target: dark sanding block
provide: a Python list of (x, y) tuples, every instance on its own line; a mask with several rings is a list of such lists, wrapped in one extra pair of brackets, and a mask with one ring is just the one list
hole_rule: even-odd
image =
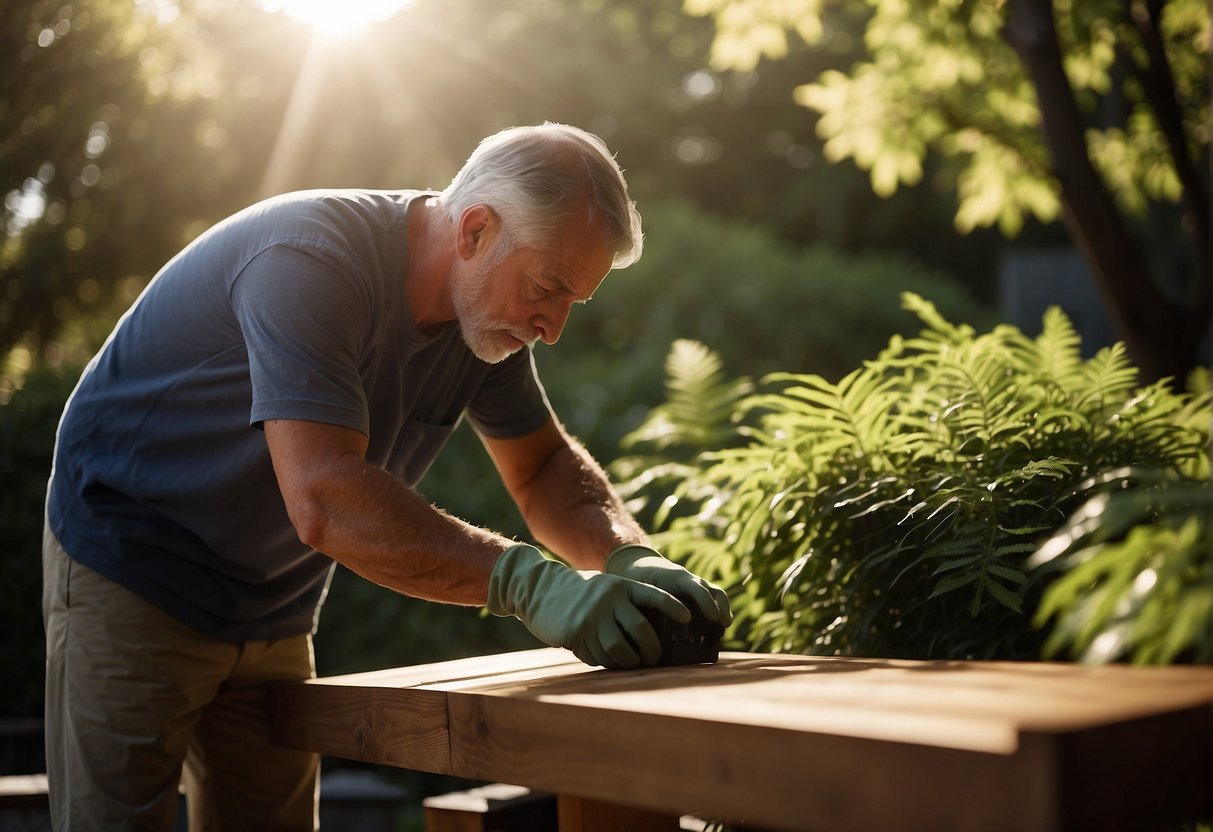
[(655, 666), (665, 666), (695, 664), (709, 664), (717, 662), (724, 629), (722, 625), (706, 618), (691, 600), (678, 598), (692, 613), (691, 621), (679, 624), (654, 609), (642, 607), (642, 611), (656, 632), (662, 647), (662, 653)]

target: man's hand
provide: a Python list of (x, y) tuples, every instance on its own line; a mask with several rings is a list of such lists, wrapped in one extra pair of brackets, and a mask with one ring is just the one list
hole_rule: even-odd
[(493, 615), (512, 615), (520, 619), (532, 634), (548, 645), (569, 648), (583, 663), (611, 668), (630, 668), (657, 663), (662, 653), (656, 633), (637, 607), (651, 607), (679, 622), (689, 621), (691, 612), (666, 592), (646, 584), (603, 573), (577, 571), (557, 561), (546, 559), (537, 548), (522, 543), (508, 548), (494, 564), (489, 583), (487, 608)]
[(705, 580), (667, 559), (651, 548), (640, 545), (627, 545), (614, 550), (606, 560), (604, 572), (654, 586), (680, 598), (691, 600), (706, 618), (727, 627), (732, 619), (728, 597), (724, 590)]

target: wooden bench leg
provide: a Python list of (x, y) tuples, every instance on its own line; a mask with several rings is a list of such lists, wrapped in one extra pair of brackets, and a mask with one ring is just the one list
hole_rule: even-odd
[(618, 832), (623, 829), (632, 832), (679, 832), (679, 816), (659, 813), (612, 803), (560, 795), (557, 799), (558, 821), (560, 832)]

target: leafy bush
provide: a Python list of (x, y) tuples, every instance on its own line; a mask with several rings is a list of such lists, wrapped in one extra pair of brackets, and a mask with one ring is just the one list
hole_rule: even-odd
[(934, 298), (944, 314), (979, 323), (989, 320), (991, 312), (977, 303), (956, 278), (891, 255), (848, 256), (824, 247), (793, 248), (762, 228), (719, 218), (681, 202), (644, 205), (645, 253), (638, 263), (608, 276), (592, 302), (575, 310), (557, 347), (537, 350), (536, 358), (552, 401), (570, 429), (603, 458), (615, 455), (621, 437), (642, 422), (648, 410), (662, 398), (663, 358), (674, 339), (691, 339), (711, 344), (725, 364), (755, 375), (778, 370), (815, 373), (835, 379), (881, 348), (893, 333), (913, 330), (915, 317), (900, 308), (899, 290), (906, 289)]
[(1031, 558), (1030, 566), (1064, 571), (1049, 584), (1034, 620), (1039, 627), (1056, 618), (1056, 623), (1044, 647), (1048, 657), (1063, 653), (1091, 663), (1128, 659), (1137, 664), (1167, 664), (1177, 661), (1212, 662), (1213, 658), (1213, 540), (1209, 527), (1213, 510), (1213, 491), (1208, 482), (1185, 481), (1172, 476), (1123, 468), (1089, 483), (1095, 494)]
[[(621, 460), (615, 467), (634, 499), (645, 499), (664, 529), (658, 537), (668, 553), (733, 590), (737, 621), (731, 637), (749, 647), (791, 652), (926, 658), (1029, 658), (1039, 656), (1045, 635), (1031, 624), (1059, 614), (1063, 625), (1049, 646), (1085, 649), (1105, 632), (1121, 632), (1119, 600), (1128, 591), (1142, 616), (1153, 616), (1126, 640), (1161, 658), (1208, 651), (1207, 641), (1159, 633), (1170, 594), (1146, 603), (1150, 590), (1184, 596), (1186, 632), (1211, 626), (1209, 605), (1197, 600), (1200, 577), (1210, 570), (1207, 523), (1203, 535), (1186, 520), (1161, 521), (1175, 545), (1145, 547), (1139, 535), (1128, 534), (1129, 553), (1076, 551), (1036, 570), (1027, 562), (1041, 542), (1121, 470), (1151, 472), (1157, 493), (1166, 478), (1208, 498), (1209, 390), (1179, 395), (1163, 383), (1135, 390), (1137, 375), (1119, 344), (1083, 362), (1076, 333), (1061, 311), (1050, 309), (1035, 340), (1004, 324), (985, 334), (950, 323), (929, 303), (908, 292), (904, 302), (926, 325), (916, 338), (894, 337), (880, 355), (834, 383), (816, 375), (777, 373), (766, 378), (764, 391), (737, 400), (731, 413), (733, 447), (716, 447), (686, 465), (690, 442), (679, 446), (672, 438), (702, 435), (704, 419), (723, 424), (721, 410), (694, 406), (687, 396), (714, 402), (734, 395), (708, 362), (672, 362), (671, 400), (629, 439), (631, 448), (650, 451)], [(683, 465), (675, 488), (661, 488), (661, 465)], [(1086, 601), (1089, 581), (1103, 581), (1102, 600)], [(1188, 512), (1187, 491), (1167, 491)], [(1055, 588), (1042, 608), (1041, 592), (1051, 578)], [(684, 383), (698, 373), (702, 390)], [(1098, 614), (1077, 607), (1096, 603)]]

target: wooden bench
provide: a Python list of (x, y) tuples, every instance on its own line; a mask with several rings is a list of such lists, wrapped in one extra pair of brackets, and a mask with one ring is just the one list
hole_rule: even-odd
[(614, 672), (587, 668), (563, 650), (537, 650), (280, 685), (272, 695), (273, 731), (280, 744), (346, 758), (524, 786), (557, 794), (560, 830), (606, 830), (613, 812), (633, 812), (625, 828), (677, 830), (680, 815), (691, 814), (782, 830), (953, 830), (1012, 831), (1151, 829), (1213, 813), (1213, 667), (1087, 667), (1061, 663), (918, 662), (728, 653), (715, 665)]

